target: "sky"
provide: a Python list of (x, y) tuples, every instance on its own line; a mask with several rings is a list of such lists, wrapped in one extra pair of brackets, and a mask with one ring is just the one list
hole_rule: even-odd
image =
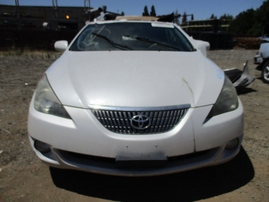
[[(212, 14), (218, 18), (226, 13), (235, 17), (241, 12), (251, 9), (255, 10), (263, 4), (264, 0), (90, 0), (90, 6), (95, 8), (98, 7), (107, 6), (107, 10), (111, 12), (119, 13), (124, 12), (126, 16), (129, 15), (142, 15), (145, 6), (147, 6), (149, 13), (153, 4), (157, 15), (162, 15), (169, 14), (173, 12), (178, 11), (179, 14), (183, 15), (184, 13), (189, 14), (193, 14), (195, 20), (202, 20), (210, 18)], [(52, 6), (53, 0), (19, 0), (19, 5), (42, 6)], [(58, 6), (84, 6), (84, 0), (58, 0)], [(15, 0), (0, 0), (0, 4), (11, 5), (15, 5)]]

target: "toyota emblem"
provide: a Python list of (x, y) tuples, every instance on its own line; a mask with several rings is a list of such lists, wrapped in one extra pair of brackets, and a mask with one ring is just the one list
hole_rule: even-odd
[(135, 129), (142, 130), (146, 129), (151, 125), (151, 121), (149, 117), (145, 115), (137, 115), (133, 116), (130, 120), (131, 126)]

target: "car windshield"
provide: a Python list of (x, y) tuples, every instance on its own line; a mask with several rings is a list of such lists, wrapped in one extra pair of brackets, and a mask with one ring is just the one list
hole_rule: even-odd
[(80, 34), (73, 43), (70, 48), (71, 51), (102, 51), (125, 50), (145, 50), (168, 51), (193, 51), (195, 50), (191, 44), (182, 32), (171, 24), (150, 23), (124, 22), (116, 22), (118, 23), (96, 24), (89, 24)]

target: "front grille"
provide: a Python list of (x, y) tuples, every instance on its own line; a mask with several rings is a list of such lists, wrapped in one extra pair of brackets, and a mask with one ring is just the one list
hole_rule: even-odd
[(189, 109), (190, 105), (183, 105), (179, 106), (162, 107), (154, 108), (118, 108), (108, 107), (100, 109), (91, 108), (91, 111), (102, 125), (109, 130), (116, 133), (123, 134), (153, 134), (166, 132), (174, 128), (182, 119)]

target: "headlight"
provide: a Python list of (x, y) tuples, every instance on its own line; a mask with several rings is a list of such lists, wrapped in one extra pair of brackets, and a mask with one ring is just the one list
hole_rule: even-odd
[(238, 98), (237, 93), (233, 85), (230, 80), (226, 77), (225, 78), (225, 79), (223, 87), (219, 96), (216, 102), (210, 112), (207, 118), (208, 119), (214, 116), (231, 111), (237, 109), (238, 105)]
[(71, 119), (71, 118), (64, 108), (63, 106), (58, 99), (50, 86), (48, 81), (46, 75), (42, 77), (42, 78), (38, 84), (35, 95), (34, 102), (34, 106), (37, 111), (42, 112), (48, 114), (59, 116), (65, 118)]

